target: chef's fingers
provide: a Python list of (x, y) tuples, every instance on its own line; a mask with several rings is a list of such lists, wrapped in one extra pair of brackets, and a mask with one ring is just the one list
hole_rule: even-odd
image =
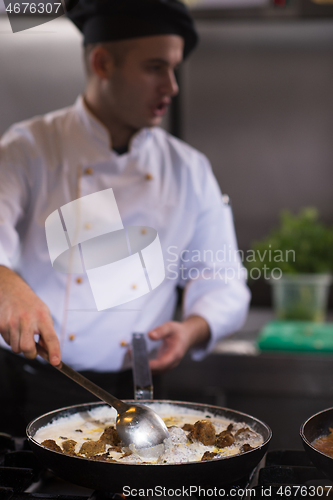
[(37, 353), (35, 345), (34, 336), (35, 327), (32, 317), (26, 316), (21, 319), (20, 326), (20, 352), (22, 352), (26, 358), (30, 359), (34, 359), (36, 357)]
[(14, 317), (10, 316), (10, 310), (6, 308), (2, 308), (0, 316), (0, 333), (3, 338), (7, 344), (11, 347), (14, 352), (19, 352), (19, 340), (20, 336), (19, 327), (19, 321)]
[(16, 318), (11, 318), (7, 328), (9, 332), (10, 340), (10, 346), (13, 351), (13, 352), (17, 353), (21, 352), (20, 349), (20, 335), (19, 324)]
[(175, 322), (171, 321), (169, 321), (155, 328), (148, 333), (148, 335), (151, 340), (160, 340), (166, 337), (171, 334), (174, 330), (175, 324)]
[(42, 338), (43, 337), (39, 337), (39, 338), (36, 348), (37, 346), (37, 352), (39, 353), (38, 347), (39, 347), (40, 345), (45, 352), (47, 348), (45, 343)]
[(38, 333), (43, 341), (42, 345), (44, 345), (48, 353), (49, 361), (52, 365), (56, 366), (60, 364), (61, 360), (61, 355), (59, 341), (53, 327), (51, 317), (50, 320), (43, 323), (43, 325), (40, 325)]
[(34, 357), (36, 354), (36, 349), (34, 343), (34, 335), (39, 334), (43, 339), (48, 352), (51, 364), (58, 365), (61, 360), (59, 341), (53, 327), (53, 321), (49, 309), (25, 282), (13, 271), (1, 265), (0, 270), (1, 279), (0, 286), (1, 299), (0, 310), (0, 333), (5, 332), (5, 337), (7, 341), (9, 340), (12, 350), (17, 353), (22, 352), (29, 357)]
[(156, 373), (162, 372), (170, 370), (174, 368), (178, 365), (181, 360), (183, 356), (176, 352), (176, 353), (171, 350), (166, 352), (161, 356), (149, 361), (149, 365), (151, 370)]
[(167, 322), (154, 330), (149, 336), (155, 340), (160, 339), (162, 340), (162, 344), (155, 359), (149, 361), (151, 371), (158, 372), (169, 370), (177, 366), (186, 352), (186, 349), (181, 334), (181, 328), (179, 324), (175, 322)]
[(60, 362), (60, 349), (58, 339), (53, 328), (53, 322), (48, 308), (44, 304), (36, 308), (33, 315), (25, 312), (21, 314), (20, 327), (19, 350), (14, 352), (22, 352), (27, 358), (32, 359), (36, 357), (37, 351), (35, 341), (35, 334), (39, 334), (44, 341), (44, 344), (48, 354), (51, 364), (58, 365)]

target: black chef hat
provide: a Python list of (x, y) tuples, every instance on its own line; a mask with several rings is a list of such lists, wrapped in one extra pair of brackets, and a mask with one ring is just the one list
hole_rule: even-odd
[(80, 0), (75, 6), (71, 8), (75, 0), (68, 0), (67, 5), (67, 15), (84, 35), (84, 45), (96, 43), (163, 34), (175, 34), (184, 38), (184, 59), (191, 50), (197, 45), (198, 37), (193, 21), (185, 5), (180, 0)]

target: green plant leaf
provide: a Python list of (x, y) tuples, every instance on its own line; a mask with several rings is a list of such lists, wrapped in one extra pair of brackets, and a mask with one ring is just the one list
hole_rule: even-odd
[[(280, 225), (272, 230), (265, 238), (259, 241), (253, 242), (251, 249), (251, 262), (245, 258), (245, 265), (250, 272), (254, 268), (264, 271), (268, 274), (275, 268), (281, 269), (282, 273), (287, 273), (291, 274), (300, 273), (328, 273), (333, 272), (333, 228), (327, 226), (320, 222), (317, 209), (312, 207), (302, 208), (298, 215), (293, 215), (289, 210), (283, 210), (280, 215)], [(253, 259), (253, 250), (255, 257)]]

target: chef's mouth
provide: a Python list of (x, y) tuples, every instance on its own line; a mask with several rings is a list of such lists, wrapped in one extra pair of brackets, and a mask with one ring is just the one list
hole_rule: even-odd
[(170, 103), (168, 102), (160, 102), (153, 108), (153, 112), (155, 116), (163, 116), (167, 111), (168, 107)]

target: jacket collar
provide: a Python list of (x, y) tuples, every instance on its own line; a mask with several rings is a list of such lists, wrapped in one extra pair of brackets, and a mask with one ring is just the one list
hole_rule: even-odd
[[(75, 103), (75, 108), (84, 127), (91, 138), (95, 141), (99, 148), (106, 150), (110, 153), (111, 144), (109, 133), (107, 129), (104, 125), (88, 108), (85, 103), (82, 95), (79, 95)], [(151, 128), (143, 128), (133, 135), (129, 144), (129, 154), (139, 150), (151, 135)], [(111, 150), (116, 156), (118, 154)]]

